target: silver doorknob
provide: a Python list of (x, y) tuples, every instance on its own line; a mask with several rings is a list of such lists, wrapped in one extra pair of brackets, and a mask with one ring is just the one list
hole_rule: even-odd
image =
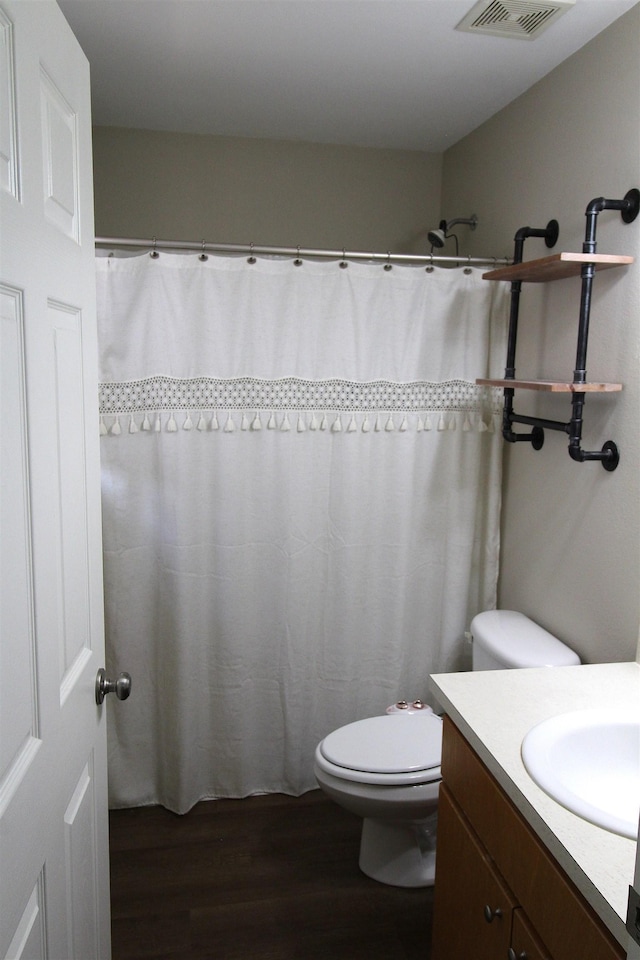
[(125, 700), (130, 696), (132, 680), (130, 674), (122, 672), (116, 680), (109, 680), (106, 676), (106, 672), (104, 668), (100, 668), (97, 673), (95, 688), (95, 698), (98, 705), (102, 704), (106, 694), (114, 692), (119, 700)]

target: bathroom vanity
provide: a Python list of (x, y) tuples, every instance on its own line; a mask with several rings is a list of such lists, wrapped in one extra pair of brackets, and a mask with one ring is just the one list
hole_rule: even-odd
[(629, 663), (432, 676), (431, 689), (446, 712), (442, 762), (443, 783), (440, 794), (432, 960), (470, 957), (481, 960), (623, 960), (628, 940), (625, 924), (628, 891), (634, 872), (636, 842), (591, 824), (562, 807), (536, 785), (522, 763), (520, 750), (523, 737), (539, 722), (568, 711), (640, 703), (640, 664)]

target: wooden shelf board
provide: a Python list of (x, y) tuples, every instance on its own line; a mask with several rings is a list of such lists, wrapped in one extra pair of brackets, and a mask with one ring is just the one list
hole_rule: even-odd
[(634, 262), (634, 258), (630, 256), (622, 256), (603, 254), (593, 254), (562, 252), (547, 257), (502, 267), (483, 274), (483, 279), (534, 282), (542, 282), (580, 275), (582, 267), (585, 263), (593, 263), (597, 271), (614, 267), (628, 265)]
[(476, 379), (476, 385), (492, 386), (504, 388), (536, 390), (540, 391), (565, 393), (584, 392), (588, 393), (599, 392), (618, 392), (622, 390), (622, 384), (616, 383), (600, 383), (596, 382), (580, 383), (575, 383), (563, 381), (539, 380), (497, 379)]

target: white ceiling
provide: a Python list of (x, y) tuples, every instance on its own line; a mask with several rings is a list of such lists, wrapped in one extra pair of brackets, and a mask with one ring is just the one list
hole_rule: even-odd
[(640, 0), (580, 0), (534, 41), (468, 34), (454, 29), (476, 0), (57, 0), (91, 63), (94, 124), (246, 137), (295, 140), (441, 152), (489, 118), (586, 43)]

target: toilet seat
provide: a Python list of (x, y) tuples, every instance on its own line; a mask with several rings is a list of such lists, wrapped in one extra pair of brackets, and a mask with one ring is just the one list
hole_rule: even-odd
[(326, 772), (338, 778), (363, 783), (394, 785), (425, 783), (440, 779), (442, 720), (432, 713), (408, 716), (397, 714), (377, 716), (349, 724), (329, 734), (317, 747), (316, 762)]

